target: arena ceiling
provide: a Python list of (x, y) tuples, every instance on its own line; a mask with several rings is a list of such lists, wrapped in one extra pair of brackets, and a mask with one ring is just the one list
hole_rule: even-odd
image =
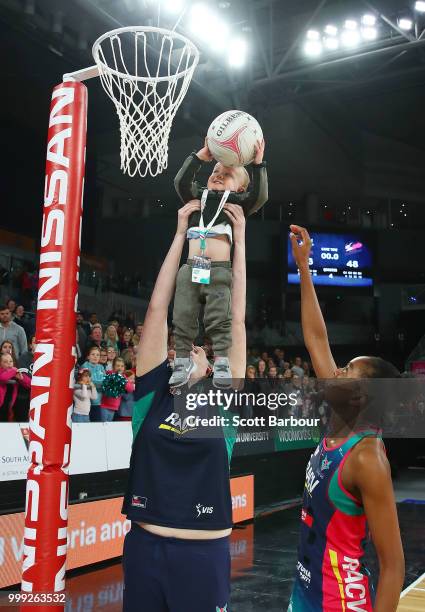
[[(184, 154), (200, 142), (211, 119), (227, 108), (242, 108), (256, 115), (264, 123), (285, 105), (293, 104), (302, 109), (321, 129), (346, 149), (347, 156), (356, 164), (356, 155), (344, 146), (348, 133), (367, 131), (425, 150), (424, 94), (425, 90), (425, 37), (422, 32), (423, 16), (418, 15), (417, 31), (409, 32), (400, 30), (397, 19), (401, 16), (412, 13), (413, 1), (387, 0), (356, 1), (344, 0), (208, 0), (207, 4), (229, 24), (237, 35), (245, 37), (249, 49), (245, 66), (237, 69), (229, 67), (224, 57), (211, 51), (207, 32), (197, 39), (201, 52), (201, 60), (188, 94), (175, 120), (171, 140), (171, 172)], [(4, 61), (3, 86), (11, 93), (1, 101), (4, 124), (6, 115), (22, 125), (27, 125), (44, 147), (51, 90), (63, 74), (92, 64), (91, 47), (95, 39), (105, 31), (125, 25), (156, 24), (158, 17), (158, 0), (0, 0), (0, 44)], [(112, 105), (97, 80), (89, 81), (89, 127), (93, 140), (91, 152), (98, 169), (96, 178), (121, 188), (124, 194), (133, 191), (132, 183), (120, 175), (118, 159), (119, 141), (117, 119)], [(358, 18), (365, 12), (377, 16), (380, 27), (379, 37), (365, 46), (315, 58), (306, 57), (303, 50), (307, 29), (324, 29), (326, 23), (341, 23), (348, 18)], [(160, 21), (162, 26), (173, 26), (177, 18), (163, 10)], [(159, 190), (169, 188), (169, 175), (157, 180)], [(178, 29), (192, 37), (186, 19), (182, 18)], [(267, 131), (272, 132), (274, 125), (267, 125)], [(186, 0), (190, 6), (196, 0)], [(273, 179), (279, 181), (278, 171)]]

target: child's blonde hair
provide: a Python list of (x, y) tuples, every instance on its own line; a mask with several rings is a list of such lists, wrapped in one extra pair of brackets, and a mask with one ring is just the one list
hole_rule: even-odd
[(244, 191), (247, 191), (248, 188), (250, 183), (250, 177), (248, 172), (244, 166), (239, 167), (239, 168), (241, 180), (241, 187), (242, 185)]

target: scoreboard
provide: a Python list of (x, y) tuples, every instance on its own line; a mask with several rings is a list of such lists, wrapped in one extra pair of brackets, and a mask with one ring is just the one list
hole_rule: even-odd
[[(331, 286), (366, 287), (373, 285), (372, 274), (372, 261), (371, 250), (364, 240), (357, 235), (320, 233), (312, 232), (311, 237), (313, 243), (309, 262), (314, 284)], [(288, 284), (299, 284), (300, 280), (298, 269), (292, 254), (291, 243), (288, 239)]]

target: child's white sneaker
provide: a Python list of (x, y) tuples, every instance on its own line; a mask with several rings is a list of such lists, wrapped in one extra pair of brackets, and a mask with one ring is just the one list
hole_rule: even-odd
[(194, 371), (195, 366), (191, 358), (181, 358), (176, 357), (174, 361), (174, 366), (173, 373), (169, 380), (169, 384), (174, 387), (179, 387), (185, 384), (189, 380), (190, 374)]
[(214, 360), (213, 377), (213, 385), (217, 388), (226, 389), (232, 387), (232, 376), (229, 359), (226, 357), (219, 357)]

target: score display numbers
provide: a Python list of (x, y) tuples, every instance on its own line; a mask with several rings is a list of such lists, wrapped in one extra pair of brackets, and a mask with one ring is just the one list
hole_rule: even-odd
[[(315, 285), (363, 287), (372, 286), (372, 258), (370, 248), (365, 244), (364, 239), (355, 235), (318, 233), (312, 232), (311, 237), (313, 244), (309, 264)], [(288, 239), (288, 284), (300, 284), (299, 272), (292, 254), (291, 243)]]

